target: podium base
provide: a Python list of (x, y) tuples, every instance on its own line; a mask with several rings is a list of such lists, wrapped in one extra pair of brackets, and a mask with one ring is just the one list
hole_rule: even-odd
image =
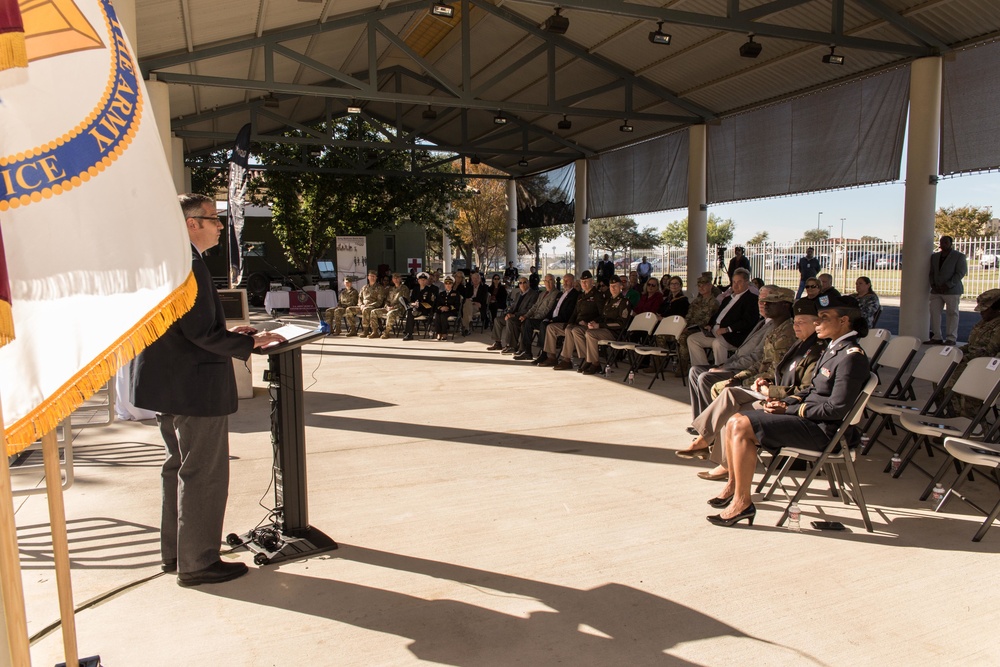
[(234, 533), (227, 536), (227, 543), (234, 547), (244, 547), (254, 555), (254, 563), (260, 566), (294, 560), (320, 553), (337, 549), (338, 545), (334, 540), (318, 529), (310, 527), (292, 532), (282, 532), (274, 525), (255, 529), (239, 535)]

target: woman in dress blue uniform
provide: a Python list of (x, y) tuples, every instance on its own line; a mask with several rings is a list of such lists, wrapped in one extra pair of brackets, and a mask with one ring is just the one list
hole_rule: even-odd
[(818, 321), (816, 327), (819, 338), (831, 341), (818, 363), (811, 387), (781, 399), (768, 400), (763, 410), (737, 414), (728, 421), (726, 427), (727, 456), (731, 473), (723, 494), (708, 501), (715, 506), (721, 506), (728, 500), (729, 504), (720, 514), (708, 516), (708, 520), (716, 525), (731, 526), (746, 518), (751, 526), (757, 509), (750, 498), (753, 473), (756, 466), (756, 448), (761, 446), (775, 452), (786, 446), (822, 450), (839, 427), (862, 391), (870, 376), (869, 362), (857, 339), (868, 333), (867, 323), (859, 308), (856, 300), (850, 297), (821, 295), (818, 300)]

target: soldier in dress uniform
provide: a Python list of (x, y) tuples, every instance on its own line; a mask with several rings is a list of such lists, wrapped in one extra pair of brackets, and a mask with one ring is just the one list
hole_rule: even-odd
[[(978, 296), (975, 311), (980, 313), (982, 319), (971, 329), (968, 343), (959, 348), (965, 355), (946, 385), (946, 389), (951, 389), (971, 359), (979, 357), (993, 357), (1000, 356), (1000, 289), (990, 289)], [(957, 395), (952, 397), (951, 408), (955, 414), (969, 418), (974, 418), (982, 406), (982, 402), (977, 399)]]
[(430, 283), (430, 276), (425, 272), (421, 272), (417, 275), (418, 289), (410, 296), (411, 300), (406, 315), (405, 335), (402, 341), (412, 341), (416, 317), (421, 317), (428, 319), (433, 316), (435, 303), (437, 298), (438, 291), (436, 287)]
[[(554, 370), (564, 370), (572, 368), (572, 357), (576, 351), (575, 343), (576, 339), (573, 334), (574, 329), (579, 328), (585, 333), (589, 323), (597, 323), (601, 316), (606, 297), (596, 286), (592, 274), (588, 269), (581, 274), (581, 293), (578, 298), (572, 315), (562, 330), (556, 325), (550, 325), (547, 330), (544, 350), (547, 354), (547, 360), (538, 364), (539, 368), (552, 365)], [(560, 359), (556, 354), (556, 347), (557, 337), (561, 334), (566, 335)], [(551, 365), (549, 360), (554, 360)]]
[(330, 328), (330, 335), (339, 335), (341, 331), (341, 319), (346, 316), (349, 330), (353, 330), (356, 326), (356, 317), (359, 300), (359, 293), (353, 286), (353, 278), (348, 276), (343, 279), (344, 289), (339, 293), (338, 307), (326, 310), (324, 317)]
[[(363, 287), (360, 293), (361, 328), (360, 336), (369, 336), (370, 330), (377, 331), (377, 320), (372, 321), (372, 313), (375, 309), (384, 307), (387, 294), (387, 290), (379, 283), (377, 272), (370, 269), (367, 276), (368, 284)], [(357, 331), (348, 332), (348, 336), (355, 335)]]
[(435, 303), (435, 317), (437, 340), (446, 340), (449, 327), (449, 318), (461, 316), (462, 295), (455, 289), (455, 278), (446, 275), (443, 282), (446, 289), (438, 293)]
[[(405, 304), (409, 301), (410, 289), (404, 284), (402, 273), (393, 273), (391, 279), (393, 285), (389, 288), (384, 307), (373, 310), (372, 317), (375, 322), (385, 319), (385, 327), (381, 335), (381, 339), (388, 339), (397, 321), (404, 316), (406, 311)], [(377, 326), (373, 326), (369, 338), (377, 338)]]
[(585, 359), (578, 371), (588, 375), (596, 374), (600, 369), (599, 340), (615, 340), (627, 326), (631, 313), (631, 303), (622, 292), (621, 278), (613, 274), (609, 281), (609, 293), (605, 299), (599, 319), (596, 323), (589, 323), (585, 330), (579, 327), (573, 328), (574, 345), (578, 352), (585, 353)]

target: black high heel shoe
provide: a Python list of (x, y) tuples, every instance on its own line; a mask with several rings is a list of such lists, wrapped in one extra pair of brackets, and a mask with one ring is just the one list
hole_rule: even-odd
[(715, 525), (730, 527), (747, 518), (749, 526), (752, 526), (756, 512), (756, 508), (752, 502), (748, 507), (738, 514), (728, 519), (721, 518), (721, 515), (712, 515), (707, 517), (708, 521)]
[(714, 508), (723, 508), (729, 505), (735, 495), (732, 494), (722, 498), (715, 497), (708, 500), (708, 504)]

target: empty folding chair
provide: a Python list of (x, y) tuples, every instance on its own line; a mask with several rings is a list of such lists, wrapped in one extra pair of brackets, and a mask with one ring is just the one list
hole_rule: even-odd
[(880, 378), (880, 382), (873, 396), (896, 396), (901, 389), (909, 367), (923, 343), (918, 338), (911, 336), (897, 336), (890, 339), (888, 343), (883, 347), (880, 354), (878, 367), (872, 369)]
[(1000, 498), (991, 510), (987, 511), (959, 492), (960, 486), (974, 466), (980, 466), (988, 469), (1000, 489), (1000, 445), (993, 443), (954, 437), (946, 437), (943, 445), (950, 455), (964, 464), (955, 482), (942, 500), (937, 509), (941, 507), (950, 495), (955, 495), (968, 504), (985, 515), (986, 519), (971, 540), (978, 543), (1000, 515)]
[[(895, 433), (893, 418), (898, 419), (901, 414), (930, 415), (942, 406), (942, 397), (947, 393), (945, 388), (948, 381), (963, 358), (963, 354), (959, 348), (953, 345), (941, 348), (932, 348), (924, 354), (904, 385), (892, 395), (874, 396), (869, 400), (866, 409), (870, 416), (863, 429), (870, 437), (869, 442), (861, 452), (866, 456), (877, 441), (884, 428), (888, 427)], [(931, 390), (922, 398), (918, 397), (917, 388), (924, 389), (916, 383), (928, 383)], [(913, 438), (912, 434), (907, 434), (906, 438)]]
[[(779, 462), (783, 462), (771, 486), (763, 498), (769, 499), (782, 478), (789, 470), (793, 461), (799, 459), (812, 462), (813, 466), (789, 502), (776, 525), (781, 526), (788, 517), (790, 507), (802, 498), (810, 484), (824, 467), (827, 467), (832, 490), (835, 479), (839, 485), (844, 503), (849, 505), (848, 494), (852, 495), (855, 503), (860, 510), (867, 532), (874, 532), (854, 463), (854, 452), (848, 449), (844, 438), (849, 428), (859, 422), (865, 406), (878, 383), (878, 377), (873, 373), (841, 425), (828, 443), (823, 451), (786, 447), (779, 450), (773, 459), (761, 483), (761, 486), (777, 466)], [(835, 473), (838, 467), (842, 467), (846, 474), (850, 489), (845, 486), (843, 478)], [(834, 453), (839, 445), (841, 450)]]
[(677, 315), (663, 318), (657, 326), (652, 335), (654, 339), (661, 336), (668, 337), (665, 348), (657, 345), (647, 346), (636, 346), (633, 351), (637, 358), (649, 357), (654, 371), (652, 379), (647, 389), (651, 388), (658, 376), (663, 378), (663, 371), (667, 364), (669, 359), (674, 358), (680, 364), (680, 359), (678, 351), (677, 337), (686, 329), (687, 323), (685, 318)]
[[(618, 340), (604, 341), (599, 341), (599, 348), (608, 346), (608, 365), (615, 363), (618, 355), (622, 353), (631, 353), (637, 345), (648, 342), (648, 338), (657, 325), (657, 313), (645, 312), (634, 316), (626, 331)], [(633, 358), (630, 370), (634, 370), (635, 363)], [(631, 340), (633, 338), (639, 338), (638, 342)]]
[(868, 335), (859, 339), (860, 345), (864, 350), (869, 359), (870, 366), (873, 371), (877, 370), (879, 363), (879, 357), (892, 336), (887, 329), (876, 328), (870, 329)]
[[(942, 407), (931, 415), (900, 414), (900, 426), (916, 436), (908, 447), (903, 442), (895, 452), (901, 459), (901, 466), (892, 476), (898, 477), (907, 466), (923, 442), (930, 450), (933, 444), (933, 439), (954, 436), (969, 438), (984, 434), (988, 427), (983, 419), (990, 411), (1000, 392), (1000, 358), (981, 357), (970, 360), (949, 393), (941, 399)], [(982, 401), (983, 405), (973, 418), (961, 417), (944, 417), (943, 413), (955, 394)], [(926, 493), (921, 497), (926, 498)]]

